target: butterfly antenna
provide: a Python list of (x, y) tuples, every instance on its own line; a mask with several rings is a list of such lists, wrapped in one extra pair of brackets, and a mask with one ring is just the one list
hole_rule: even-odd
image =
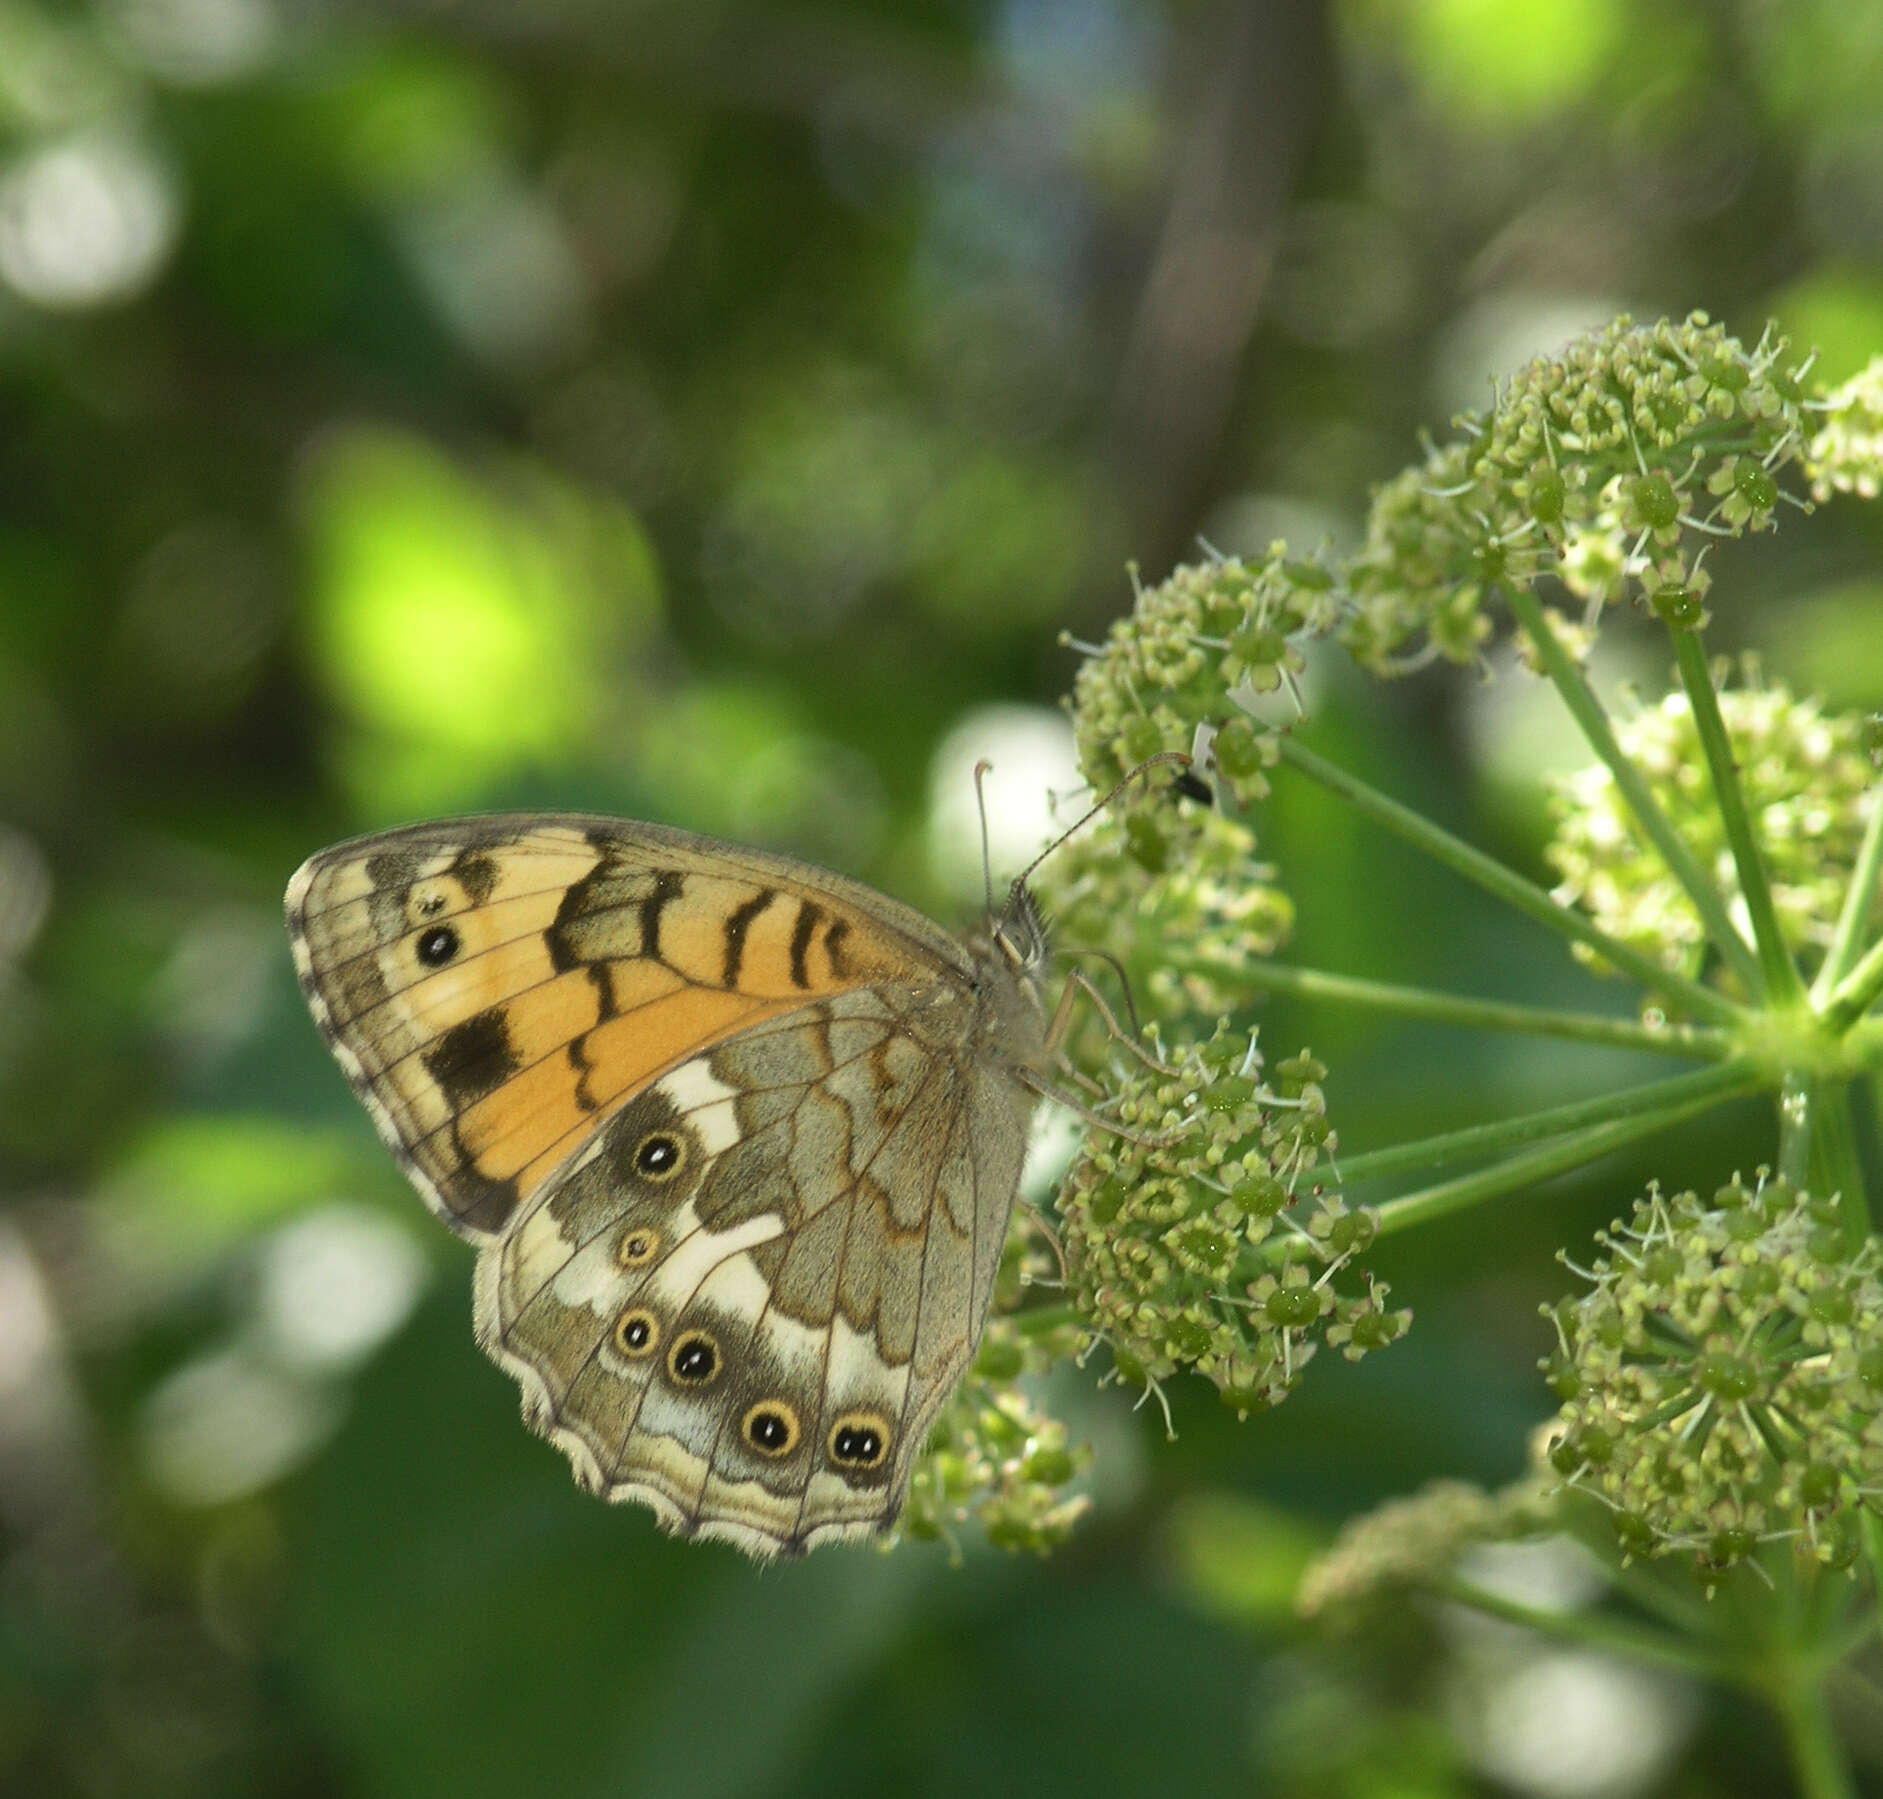
[(986, 914), (991, 920), (994, 914), (993, 891), (989, 829), (985, 791), (985, 777), (992, 769), (992, 763), (984, 758), (976, 762), (974, 769), (974, 781), (976, 789), (983, 867)]
[(1066, 830), (1044, 848), (1013, 882), (1009, 895), (1019, 895), (1033, 872), (1091, 820), (1109, 808), (1126, 789), (1149, 772), (1163, 766), (1177, 766), (1187, 771), (1192, 765), (1192, 757), (1183, 751), (1164, 751), (1150, 757), (1133, 768), (1111, 789)]

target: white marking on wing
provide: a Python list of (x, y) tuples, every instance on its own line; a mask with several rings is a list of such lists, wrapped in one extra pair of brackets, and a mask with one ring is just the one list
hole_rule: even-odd
[[(621, 1268), (616, 1255), (615, 1234), (603, 1231), (572, 1258), (554, 1277), (552, 1290), (557, 1301), (571, 1309), (586, 1306), (600, 1319), (612, 1320), (624, 1302), (631, 1279)], [(694, 1234), (691, 1241), (698, 1241), (697, 1218), (691, 1199), (676, 1211), (668, 1226), (676, 1235)]]
[(705, 1153), (717, 1157), (738, 1141), (742, 1135), (735, 1110), (736, 1089), (722, 1083), (712, 1074), (707, 1058), (700, 1056), (675, 1068), (655, 1084), (698, 1133)]
[(676, 1217), (672, 1228), (676, 1247), (655, 1269), (649, 1293), (683, 1307), (717, 1264), (781, 1235), (785, 1228), (784, 1220), (775, 1213), (759, 1214), (730, 1229), (719, 1232), (697, 1228), (691, 1200)]
[(832, 1321), (828, 1386), (831, 1397), (832, 1420), (838, 1411), (856, 1408), (881, 1409), (892, 1422), (900, 1415), (909, 1380), (908, 1364), (893, 1367), (885, 1362), (873, 1333), (857, 1333), (839, 1313)]

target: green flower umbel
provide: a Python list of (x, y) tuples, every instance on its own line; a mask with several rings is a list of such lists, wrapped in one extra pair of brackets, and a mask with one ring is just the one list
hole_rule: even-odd
[(1121, 1376), (1153, 1386), (1182, 1368), (1194, 1369), (1215, 1383), (1225, 1403), (1244, 1414), (1280, 1403), (1323, 1342), (1354, 1359), (1405, 1334), (1411, 1314), (1386, 1310), (1386, 1286), (1349, 1270), (1374, 1237), (1375, 1216), (1314, 1191), (1313, 1171), (1330, 1142), (1319, 1083), (1325, 1071), (1306, 1054), (1278, 1063), (1268, 1081), (1251, 1036), (1223, 1029), (1166, 1075), (1136, 1068), (1114, 1087), (1113, 1108), (1119, 1125), (1139, 1140), (1092, 1130), (1061, 1191), (1059, 1212), (1074, 1310), (1112, 1349)]
[(1593, 1290), (1554, 1309), (1560, 1348), (1544, 1367), (1562, 1406), (1552, 1465), (1571, 1484), (1609, 1507), (1625, 1550), (1642, 1555), (1691, 1549), (1713, 1568), (1738, 1562), (1762, 1541), (1793, 1537), (1821, 1562), (1846, 1566), (1858, 1552), (1857, 1507), (1883, 1497), (1883, 1298), (1874, 1239), (1852, 1253), (1839, 1209), (1771, 1180), (1750, 1191), (1735, 1180), (1705, 1202), (1689, 1191), (1668, 1199), (1652, 1186), (1627, 1223), (1600, 1238), (1608, 1251), (1587, 1274)]
[[(1879, 803), (1861, 716), (1825, 712), (1816, 701), (1795, 699), (1782, 683), (1721, 689), (1719, 703), (1784, 937), (1807, 979), (1816, 970), (1832, 937), (1858, 857), (1870, 809)], [(1708, 953), (1705, 932), (1691, 902), (1637, 824), (1608, 767), (1598, 763), (1554, 782), (1555, 837), (1545, 854), (1561, 878), (1555, 897), (1584, 907), (1608, 934), (1647, 952), (1673, 971), (1697, 976)], [(1725, 894), (1747, 935), (1736, 865), (1712, 790), (1690, 703), (1683, 692), (1618, 723), (1617, 736), (1626, 755), (1643, 772), (1654, 798)], [(1577, 954), (1593, 964), (1598, 959), (1578, 945)], [(1872, 914), (1883, 922), (1883, 895)]]

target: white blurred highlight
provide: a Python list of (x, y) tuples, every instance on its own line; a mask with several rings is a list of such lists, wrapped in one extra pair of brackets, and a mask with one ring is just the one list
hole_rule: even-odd
[(428, 1265), (406, 1231), (374, 1210), (347, 1204), (332, 1204), (299, 1219), (277, 1232), (263, 1250), (255, 1320), (268, 1347), (282, 1363), (305, 1372), (346, 1372), (370, 1355), (407, 1319), (423, 1288)]
[(0, 179), (0, 276), (26, 300), (49, 309), (74, 309), (126, 300), (148, 286), (167, 261), (179, 229), (179, 208), (171, 182), (152, 156), (128, 137), (98, 132), (39, 147), (16, 160)]
[[(1462, 1743), (1479, 1771), (1514, 1791), (1541, 1799), (1634, 1799), (1662, 1791), (1663, 1779), (1696, 1722), (1697, 1704), (1693, 1683), (1586, 1649), (1552, 1647), (1522, 1628), (1457, 1605), (1445, 1614), (1459, 1651), (1449, 1708)], [(1534, 1544), (1496, 1546), (1473, 1552), (1463, 1572), (1475, 1584), (1506, 1598), (1544, 1610), (1570, 1612), (1596, 1602), (1604, 1588), (1603, 1578), (1581, 1548), (1559, 1537)]]
[[(932, 864), (940, 880), (965, 901), (979, 898), (982, 891), (981, 823), (973, 772), (978, 761), (991, 763), (985, 782), (989, 854), (997, 903), (1007, 883), (1077, 816), (1076, 806), (1087, 790), (1077, 768), (1072, 729), (1062, 714), (1043, 708), (999, 704), (968, 713), (935, 750), (930, 772), (930, 841)], [(1064, 801), (1055, 813), (1052, 801), (1056, 794)]]
[(345, 1393), (338, 1380), (371, 1354), (408, 1316), (425, 1282), (425, 1261), (403, 1228), (364, 1207), (336, 1202), (285, 1224), (261, 1246), (252, 1316), (244, 1336), (183, 1366), (160, 1385), (145, 1404), (141, 1444), (152, 1481), (176, 1502), (208, 1506), (239, 1499), (282, 1478), (322, 1446), (342, 1417)]
[(251, 1350), (239, 1347), (207, 1355), (182, 1367), (155, 1390), (145, 1406), (142, 1433), (145, 1461), (153, 1482), (175, 1502), (205, 1506), (226, 1503), (263, 1488), (290, 1471), (324, 1441), (340, 1417), (340, 1399), (325, 1388), (271, 1366)]
[(253, 75), (273, 57), (280, 36), (277, 15), (267, 0), (115, 0), (108, 10), (137, 57), (156, 75), (182, 86), (209, 86)]

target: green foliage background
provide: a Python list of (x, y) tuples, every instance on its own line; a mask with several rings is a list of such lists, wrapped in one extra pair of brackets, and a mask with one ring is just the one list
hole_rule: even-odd
[[(1100, 1450), (1094, 1518), (1055, 1561), (836, 1550), (766, 1573), (579, 1496), (468, 1337), (468, 1255), (425, 1220), (321, 1049), (296, 997), (276, 908), (287, 873), (311, 849), (382, 823), (502, 805), (592, 807), (795, 848), (940, 911), (953, 903), (926, 855), (931, 760), (944, 733), (985, 703), (1055, 704), (1075, 665), (1057, 633), (1096, 635), (1127, 599), (1126, 558), (1155, 578), (1195, 546), (1351, 540), (1367, 493), (1497, 372), (1612, 312), (1713, 311), (1749, 340), (1771, 314), (1838, 379), (1883, 345), (1883, 14), (1847, 0), (1162, 0), (615, 0), (326, 5), (272, 0), (0, 2), (0, 1790), (25, 1795), (1128, 1793), (1442, 1796), (1495, 1790), (1442, 1720), (1469, 1704), (1421, 1617), (1391, 1641), (1320, 1642), (1290, 1620), (1293, 1574), (1343, 1516), (1440, 1473), (1504, 1481), (1551, 1403), (1534, 1373), (1557, 1244), (1578, 1245), (1656, 1170), (1702, 1188), (1770, 1151), (1757, 1113), (1376, 1258), (1419, 1319), (1410, 1341), (1356, 1369), (1326, 1364), (1278, 1415), (1239, 1426), (1205, 1389), (1173, 1392), (1178, 1437), (1088, 1380), (1057, 1399)], [(1298, 906), (1301, 961), (1544, 1003), (1587, 980), (1559, 951), (1284, 782), (1260, 829)], [(1327, 671), (1314, 744), (1540, 875), (1536, 766), (1579, 759), (1499, 688), (1433, 679), (1381, 694)], [(1261, 1015), (1271, 1055), (1313, 1044), (1342, 1142), (1357, 1150), (1628, 1078), (1623, 1062), (1274, 1007)], [(1876, 524), (1837, 510), (1718, 561), (1714, 616), (1776, 673), (1845, 707), (1883, 695)], [(269, 1332), (271, 1281), (313, 1264), (296, 1226), (337, 1216), (365, 1249), (334, 1278), (427, 1276), (411, 1319), (370, 1353), (290, 1356)], [(1783, 1780), (1768, 1725), (1700, 1695), (1670, 1792), (1762, 1795)]]

